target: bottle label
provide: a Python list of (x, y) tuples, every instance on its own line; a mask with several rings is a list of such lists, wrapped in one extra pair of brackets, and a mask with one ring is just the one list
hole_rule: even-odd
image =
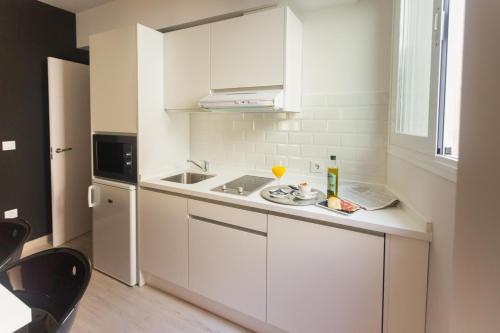
[(337, 196), (336, 190), (337, 188), (337, 175), (333, 173), (328, 173), (328, 192), (334, 195), (335, 196)]

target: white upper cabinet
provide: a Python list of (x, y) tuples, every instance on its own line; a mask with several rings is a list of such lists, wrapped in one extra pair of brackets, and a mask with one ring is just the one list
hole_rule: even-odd
[(301, 96), (302, 43), (302, 24), (288, 7), (276, 7), (213, 23), (165, 33), (164, 38), (164, 52), (165, 110), (188, 110), (199, 109), (198, 103), (201, 98), (212, 93), (227, 89), (240, 90), (272, 88), (283, 90), (283, 111), (300, 112)]
[(163, 110), (163, 37), (161, 33), (153, 29), (138, 24), (134, 24), (123, 28), (109, 31), (90, 36), (90, 83), (91, 105), (91, 131), (96, 132), (127, 133), (138, 134), (139, 113), (147, 113), (151, 110)]
[(265, 10), (218, 22), (211, 24), (210, 43), (211, 90), (233, 89), (244, 90), (250, 88), (257, 89), (265, 87), (276, 87), (283, 90), (284, 96), (284, 104), (283, 111), (299, 112), (301, 104), (302, 53), (302, 23), (288, 7), (278, 7), (273, 9)]
[(137, 62), (137, 26), (133, 25), (128, 27), (97, 34), (90, 37), (90, 81), (91, 103), (91, 128), (93, 132), (104, 132), (137, 133), (137, 118), (138, 90), (137, 77), (138, 73)]
[(164, 72), (165, 88), (164, 92), (165, 106), (165, 110), (188, 110), (197, 109), (199, 100), (210, 93), (210, 24), (169, 32), (164, 34)]
[(211, 89), (224, 89), (269, 86), (280, 86), (284, 85), (285, 47), (285, 10), (282, 6), (271, 10), (265, 10), (235, 18), (222, 21), (212, 24), (211, 39), (211, 69), (212, 73), (211, 84)]

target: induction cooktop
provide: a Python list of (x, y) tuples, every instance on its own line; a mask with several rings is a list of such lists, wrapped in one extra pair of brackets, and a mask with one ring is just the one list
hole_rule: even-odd
[(264, 186), (270, 183), (274, 180), (273, 178), (261, 177), (257, 176), (245, 175), (215, 188), (211, 189), (211, 191), (233, 194), (243, 196), (247, 196)]

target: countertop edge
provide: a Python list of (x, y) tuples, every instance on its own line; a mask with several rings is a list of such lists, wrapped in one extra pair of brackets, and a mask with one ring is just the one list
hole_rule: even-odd
[[(251, 201), (246, 198), (236, 197), (229, 197), (216, 192), (211, 193), (194, 189), (189, 189), (176, 186), (170, 186), (166, 184), (157, 184), (154, 179), (150, 180), (144, 180), (139, 182), (139, 187), (188, 196), (197, 199), (213, 200), (218, 202), (256, 209), (268, 212), (270, 214), (274, 213), (287, 215), (291, 217), (303, 218), (311, 220), (315, 220), (322, 223), (328, 223), (364, 230), (399, 236), (428, 242), (432, 242), (432, 233), (425, 231), (421, 231), (397, 227), (357, 220), (355, 215), (351, 216), (347, 218), (339, 214), (334, 213), (327, 215), (301, 210), (287, 206), (270, 203), (263, 203)], [(401, 209), (399, 208), (388, 208), (391, 209)]]

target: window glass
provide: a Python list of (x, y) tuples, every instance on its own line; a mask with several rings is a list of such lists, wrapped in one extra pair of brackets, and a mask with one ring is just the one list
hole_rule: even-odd
[(433, 46), (432, 40), (433, 36), (434, 4), (432, 0), (401, 0), (400, 5), (399, 45), (398, 56), (397, 95), (395, 133), (427, 137), (429, 128), (429, 114), (432, 58)]
[(465, 10), (465, 0), (446, 0), (444, 4), (446, 16), (445, 17), (445, 30), (443, 34), (443, 49), (441, 63), (441, 92), (442, 96), (440, 100), (438, 131), (438, 145), (437, 154), (454, 159), (458, 159), (459, 153), (459, 137), (460, 119), (462, 72), (463, 48), (463, 41)]

